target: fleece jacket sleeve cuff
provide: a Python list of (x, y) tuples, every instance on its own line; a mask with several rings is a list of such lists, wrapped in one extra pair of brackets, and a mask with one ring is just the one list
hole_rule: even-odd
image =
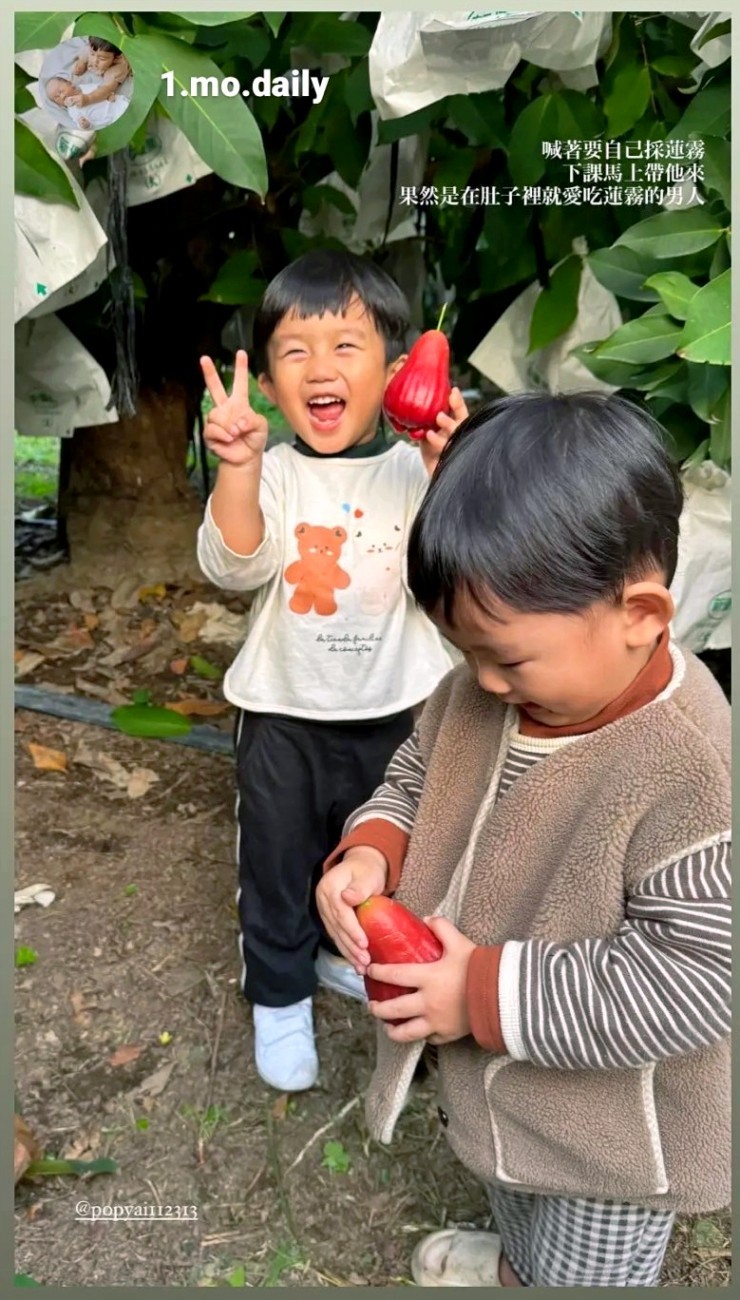
[(466, 995), (471, 1032), (477, 1043), (485, 1050), (499, 1054), (505, 1054), (507, 1049), (501, 1030), (499, 1007), (499, 971), (503, 949), (502, 944), (492, 947), (476, 947), (472, 953), (468, 964)]
[(324, 873), (337, 864), (351, 847), (373, 847), (384, 855), (388, 864), (388, 872), (384, 894), (392, 894), (398, 886), (409, 841), (409, 835), (393, 823), (383, 818), (370, 818), (362, 822), (346, 835), (325, 861), (323, 867)]

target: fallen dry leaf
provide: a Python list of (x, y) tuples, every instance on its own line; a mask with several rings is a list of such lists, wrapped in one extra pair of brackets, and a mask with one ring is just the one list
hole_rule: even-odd
[(155, 619), (148, 617), (143, 620), (138, 630), (138, 636), (141, 641), (145, 640), (153, 634), (156, 630), (158, 625)]
[(66, 631), (56, 638), (54, 644), (56, 648), (76, 652), (95, 648), (95, 643), (88, 629), (73, 624)]
[(177, 675), (184, 675), (187, 670), (189, 663), (189, 657), (182, 657), (174, 660), (169, 665), (172, 672)]
[(70, 995), (70, 1000), (73, 1010), (73, 1015), (76, 1023), (82, 1027), (87, 1027), (90, 1023), (90, 1018), (89, 1011), (98, 1009), (98, 1003), (94, 1001), (88, 1001), (83, 993), (79, 991), (73, 991)]
[(279, 1121), (284, 1119), (287, 1112), (288, 1102), (289, 1098), (287, 1093), (282, 1093), (277, 1099), (272, 1109), (272, 1114), (273, 1118)]
[(37, 652), (20, 650), (15, 652), (15, 676), (21, 678), (32, 672), (44, 662), (44, 656)]
[(66, 772), (68, 768), (68, 761), (67, 756), (64, 752), (48, 748), (28, 741), (27, 747), (33, 761), (34, 766), (37, 770), (46, 771)]
[(100, 621), (98, 614), (94, 612), (84, 613), (84, 620), (85, 626), (90, 632), (98, 628)]
[(76, 609), (82, 612), (93, 613), (95, 607), (92, 592), (89, 590), (75, 590), (69, 594), (68, 599), (70, 604)]
[(150, 769), (136, 767), (133, 771), (127, 786), (126, 791), (129, 797), (133, 799), (141, 797), (146, 794), (153, 784), (159, 781), (159, 777), (157, 773)]
[(130, 702), (127, 696), (123, 694), (112, 686), (103, 686), (90, 682), (78, 676), (75, 680), (75, 688), (78, 692), (100, 699), (114, 707), (126, 705)]
[(141, 578), (130, 574), (121, 579), (110, 597), (110, 604), (114, 610), (127, 609), (133, 609), (138, 603), (138, 593), (141, 582)]
[(193, 612), (187, 612), (173, 616), (178, 626), (178, 638), (187, 644), (196, 640), (207, 618), (207, 613), (203, 610)]
[(109, 1065), (116, 1067), (128, 1064), (138, 1059), (141, 1055), (144, 1049), (141, 1045), (124, 1044), (117, 1049), (108, 1060)]
[(167, 702), (167, 708), (183, 715), (202, 716), (216, 716), (228, 712), (231, 707), (228, 702), (213, 701), (192, 697), (194, 698), (184, 698), (175, 702)]
[(20, 1115), (14, 1112), (14, 1178), (17, 1183), (33, 1160), (40, 1159), (43, 1153), (39, 1142)]
[(138, 592), (138, 599), (141, 603), (145, 603), (151, 600), (162, 600), (166, 595), (166, 586), (160, 583), (155, 585), (141, 587)]
[(157, 630), (144, 640), (132, 646), (118, 649), (98, 661), (98, 666), (116, 667), (144, 656), (156, 645), (159, 639), (159, 631)]
[(142, 1081), (134, 1091), (136, 1095), (155, 1097), (161, 1094), (166, 1086), (175, 1067), (175, 1062), (173, 1061), (162, 1067), (154, 1073)]
[(61, 1154), (63, 1158), (71, 1160), (88, 1160), (94, 1157), (101, 1145), (102, 1135), (98, 1129), (82, 1129)]

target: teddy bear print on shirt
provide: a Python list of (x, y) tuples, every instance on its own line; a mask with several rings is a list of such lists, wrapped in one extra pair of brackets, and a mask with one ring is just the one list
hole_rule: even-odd
[(365, 615), (380, 616), (388, 612), (398, 598), (401, 582), (401, 543), (402, 531), (399, 525), (395, 525), (390, 537), (387, 530), (388, 524), (381, 530), (373, 527), (367, 519), (363, 519), (353, 531), (353, 560), (352, 564), (353, 586), (359, 601), (359, 612)]
[(300, 559), (290, 564), (285, 571), (284, 576), (286, 582), (296, 587), (288, 607), (296, 614), (308, 614), (313, 608), (318, 615), (330, 616), (337, 612), (338, 607), (334, 595), (335, 590), (346, 589), (350, 584), (350, 576), (338, 564), (343, 544), (347, 539), (347, 531), (341, 527), (328, 528), (300, 522), (295, 529)]

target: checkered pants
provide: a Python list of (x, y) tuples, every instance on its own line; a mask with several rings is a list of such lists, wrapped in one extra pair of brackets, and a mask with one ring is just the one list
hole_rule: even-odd
[(497, 1232), (501, 1237), (504, 1254), (524, 1286), (656, 1286), (675, 1217), (673, 1212), (646, 1209), (627, 1203), (524, 1193), (494, 1185), (488, 1188)]

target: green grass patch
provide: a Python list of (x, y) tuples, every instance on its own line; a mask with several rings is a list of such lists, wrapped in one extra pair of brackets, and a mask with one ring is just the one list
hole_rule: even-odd
[(51, 436), (41, 437), (28, 437), (15, 433), (14, 438), (15, 490), (17, 497), (24, 500), (36, 500), (41, 501), (47, 498), (56, 498), (60, 447), (60, 439)]

